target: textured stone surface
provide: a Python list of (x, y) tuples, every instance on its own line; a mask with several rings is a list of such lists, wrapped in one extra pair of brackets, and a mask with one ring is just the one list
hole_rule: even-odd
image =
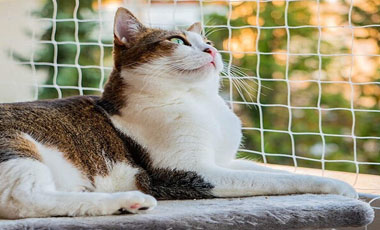
[(156, 209), (147, 214), (114, 216), (63, 218), (37, 218), (18, 220), (0, 220), (0, 229), (134, 229), (138, 230), (149, 229), (216, 229), (221, 230), (226, 229), (263, 229), (267, 230), (274, 229), (307, 229), (330, 228), (352, 226), (362, 226), (371, 222), (374, 216), (373, 211), (367, 203), (345, 197), (333, 195), (306, 195), (254, 197), (244, 198), (174, 201), (160, 201)]

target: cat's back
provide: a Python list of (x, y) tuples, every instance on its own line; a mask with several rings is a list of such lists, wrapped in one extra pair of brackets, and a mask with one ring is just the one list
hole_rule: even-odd
[[(108, 175), (110, 168), (110, 164), (117, 162), (126, 162), (131, 163), (126, 143), (112, 124), (106, 112), (99, 104), (99, 97), (91, 96), (80, 96), (63, 99), (51, 100), (44, 100), (31, 102), (0, 104), (0, 161), (15, 157), (18, 157), (18, 151), (25, 156), (35, 158), (39, 160), (47, 160), (42, 158), (50, 157), (55, 150), (65, 159), (73, 165), (80, 169), (86, 176), (92, 180), (96, 175)], [(37, 154), (19, 148), (28, 148), (31, 144), (38, 148), (42, 147), (48, 149), (49, 153), (45, 156), (41, 156), (42, 150)]]
[[(29, 124), (33, 124), (30, 128), (50, 122), (50, 121), (60, 123), (71, 117), (81, 118), (87, 115), (88, 112), (100, 112), (96, 110), (96, 103), (99, 99), (95, 97), (77, 96), (79, 97), (72, 97), (64, 99), (42, 100), (28, 102), (8, 103), (0, 104), (0, 122), (2, 126), (0, 128), (5, 129), (16, 128), (15, 124), (21, 125), (22, 123)], [(25, 127), (17, 127), (20, 129), (27, 128)]]
[(85, 137), (82, 141), (86, 139), (92, 139), (96, 133), (100, 133), (108, 131), (112, 133), (114, 131), (106, 113), (98, 104), (99, 98), (94, 96), (80, 96), (63, 99), (44, 100), (16, 103), (0, 104), (0, 132), (5, 133), (13, 131), (25, 133), (40, 141), (53, 144), (59, 141), (67, 141), (70, 139)]
[(101, 113), (100, 107), (96, 105), (100, 97), (92, 96), (78, 96), (76, 97), (71, 97), (63, 99), (41, 100), (28, 102), (6, 103), (0, 104), (0, 120), (3, 128), (8, 125), (10, 125), (9, 122), (15, 122), (19, 124), (24, 122), (27, 123), (32, 123), (37, 126), (42, 120), (44, 124), (50, 121), (58, 122), (71, 117), (74, 118), (82, 118), (91, 114), (94, 115)]

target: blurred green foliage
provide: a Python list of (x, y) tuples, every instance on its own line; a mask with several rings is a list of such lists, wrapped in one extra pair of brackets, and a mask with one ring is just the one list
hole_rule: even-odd
[[(259, 93), (249, 90), (255, 96), (252, 100), (242, 89), (244, 98), (254, 105), (234, 104), (234, 108), (243, 120), (244, 126), (254, 128), (244, 130), (244, 149), (252, 150), (256, 153), (241, 151), (238, 156), (263, 161), (262, 152), (269, 153), (265, 160), (270, 163), (294, 165), (292, 154), (302, 157), (297, 160), (298, 166), (321, 168), (320, 158), (339, 161), (325, 163), (325, 169), (356, 172), (356, 165), (351, 162), (338, 162), (343, 160), (354, 161), (356, 153), (358, 162), (380, 162), (380, 140), (359, 137), (380, 137), (380, 112), (351, 112), (351, 89), (354, 94), (353, 107), (357, 109), (380, 110), (380, 85), (355, 85), (351, 88), (347, 71), (351, 64), (351, 57), (342, 55), (324, 55), (318, 58), (318, 45), (321, 54), (350, 54), (352, 48), (329, 37), (329, 32), (333, 36), (339, 36), (342, 32), (342, 38), (351, 41), (351, 28), (337, 26), (321, 30), (321, 38), (317, 27), (301, 27), (307, 25), (316, 25), (317, 6), (311, 1), (289, 3), (286, 23), (285, 18), (286, 6), (285, 2), (260, 2), (259, 20), (257, 17), (258, 2), (232, 3), (232, 14), (211, 13), (204, 20), (212, 24), (206, 31), (219, 50), (230, 51), (222, 53), (227, 64), (231, 58), (233, 64), (241, 68), (247, 76), (254, 76), (256, 82), (245, 80), (252, 88), (259, 90), (258, 83), (262, 86)], [(367, 1), (367, 6), (354, 6), (352, 12), (352, 23), (357, 26), (379, 24), (380, 3), (373, 1)], [(349, 2), (340, 1), (340, 14), (335, 12), (335, 23), (348, 24)], [(373, 27), (364, 32), (368, 36), (355, 37), (356, 41), (376, 41), (379, 47), (380, 27)], [(361, 173), (380, 174), (380, 166), (366, 164), (358, 166)], [(379, 58), (375, 60), (375, 70), (368, 82), (380, 82)], [(321, 19), (329, 14), (328, 4), (321, 3), (321, 14), (320, 23), (324, 26), (330, 26)], [(352, 82), (360, 82), (365, 80), (359, 78), (360, 73), (355, 73), (355, 63), (351, 78)], [(224, 92), (228, 95), (230, 81), (227, 77), (224, 81)], [(230, 32), (227, 28), (213, 29), (217, 25), (227, 25), (228, 23), (234, 27)], [(234, 90), (235, 101), (243, 101), (243, 96)], [(318, 111), (317, 107), (343, 109)], [(245, 39), (254, 44), (254, 48), (247, 48)], [(357, 139), (352, 139), (352, 128)], [(287, 56), (288, 44), (291, 55)], [(289, 157), (276, 156), (276, 154), (283, 154)], [(290, 26), (288, 32), (283, 26)], [(247, 33), (248, 27), (254, 33)], [(355, 124), (353, 128), (353, 116), (355, 116)], [(260, 127), (266, 130), (261, 134)], [(230, 6), (225, 4), (226, 12)], [(257, 30), (257, 21), (261, 29)], [(329, 81), (340, 81), (336, 83), (329, 83)], [(258, 50), (255, 49), (258, 40)], [(260, 61), (258, 69), (256, 63)], [(229, 35), (232, 41), (228, 42)], [(260, 92), (260, 101), (257, 100)], [(319, 79), (323, 82), (318, 84)]]

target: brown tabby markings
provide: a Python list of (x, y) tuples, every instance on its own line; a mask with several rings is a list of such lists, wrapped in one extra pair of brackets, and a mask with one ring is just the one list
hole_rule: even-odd
[[(17, 132), (4, 132), (4, 133), (0, 131), (0, 163), (14, 158), (21, 157), (27, 157), (42, 161), (41, 160), (41, 158), (35, 145), (31, 142), (23, 137), (21, 133)], [(2, 125), (1, 121), (0, 125)]]
[[(91, 181), (95, 175), (107, 175), (108, 171), (104, 157), (102, 153), (112, 162), (121, 161), (126, 161), (128, 153), (122, 141), (102, 108), (96, 105), (95, 98), (87, 97), (76, 97), (60, 100), (49, 100), (24, 103), (4, 104), (0, 106), (0, 132), (2, 137), (0, 143), (9, 145), (9, 150), (1, 147), (1, 152), (11, 152), (14, 154), (28, 154), (34, 158), (40, 160), (40, 158), (36, 153), (35, 146), (19, 135), (24, 132), (37, 141), (45, 145), (54, 147), (65, 154), (63, 155), (87, 176)], [(15, 137), (19, 138), (3, 138), (3, 136)], [(2, 154), (0, 159), (4, 159), (4, 154)], [(30, 147), (29, 151), (25, 147)]]
[(126, 93), (127, 87), (126, 83), (123, 81), (120, 75), (120, 71), (114, 70), (113, 70), (106, 85), (105, 84), (105, 89), (99, 103), (110, 115), (120, 115), (120, 110), (124, 107), (126, 106), (126, 101), (127, 97)]

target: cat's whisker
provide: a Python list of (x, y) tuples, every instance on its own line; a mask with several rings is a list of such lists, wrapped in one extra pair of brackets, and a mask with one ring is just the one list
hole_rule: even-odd
[[(248, 76), (248, 75), (239, 69), (241, 68), (234, 65), (231, 65), (231, 67), (229, 71), (234, 74), (238, 75), (238, 77), (236, 78), (247, 80), (254, 83), (254, 84), (258, 85), (259, 83), (258, 81), (253, 78)], [(270, 90), (274, 90), (262, 84), (261, 83), (261, 87)], [(261, 95), (265, 96), (267, 95), (262, 92), (261, 91)], [(253, 89), (256, 91), (257, 91), (257, 89)]]
[(213, 18), (211, 18), (206, 22), (203, 24), (207, 27), (205, 27), (205, 32), (204, 36), (208, 37), (207, 36), (206, 34), (208, 34), (206, 33), (213, 30), (217, 28), (212, 26), (216, 25), (214, 24), (216, 23), (212, 22), (216, 20)]
[[(245, 92), (251, 101), (254, 101), (253, 98), (254, 97), (251, 92), (253, 91), (256, 92), (257, 90), (251, 86), (239, 76), (239, 75), (243, 74), (241, 72), (237, 72), (233, 69), (230, 69), (230, 71), (223, 71), (222, 73), (227, 76), (231, 76), (229, 78), (232, 82), (235, 87), (236, 87), (238, 92), (242, 99), (246, 102), (246, 99), (243, 92)], [(232, 77), (231, 75), (232, 73)]]
[(220, 31), (224, 29), (222, 28), (214, 28), (212, 29), (211, 29), (208, 31), (207, 32), (205, 35), (205, 37), (208, 37), (214, 33)]
[[(242, 71), (240, 70), (243, 68), (239, 67), (238, 67), (234, 65), (232, 65), (231, 68), (232, 70), (240, 72), (238, 73), (241, 74), (244, 79), (247, 79), (252, 82), (256, 84), (257, 85), (260, 83), (252, 77), (250, 77), (245, 73)], [(262, 87), (269, 90), (274, 90), (262, 84), (261, 83), (261, 87)]]
[(204, 25), (211, 25), (211, 26), (215, 25), (215, 21), (216, 19), (212, 17), (210, 17), (205, 23), (204, 21)]
[(250, 106), (247, 101), (245, 97), (243, 92), (241, 90), (239, 83), (236, 82), (232, 80), (232, 82), (238, 92), (238, 93), (242, 99), (248, 106), (249, 108)]
[(246, 88), (246, 87), (243, 83), (243, 82), (238, 79), (231, 78), (234, 80), (232, 81), (234, 81), (239, 85), (240, 89), (244, 90), (246, 93), (250, 95), (250, 93)]
[[(254, 97), (251, 93), (251, 89), (252, 91), (257, 92), (255, 91), (257, 90), (252, 87), (247, 83), (243, 81), (239, 80), (237, 81), (241, 82), (242, 87), (245, 92), (246, 92), (250, 100), (253, 101), (253, 97)], [(250, 90), (248, 90), (249, 88)]]
[[(231, 63), (231, 66), (236, 67), (243, 70), (250, 71), (251, 71), (251, 69), (238, 66), (234, 65), (236, 64)], [(223, 62), (228, 66), (230, 61), (226, 59), (223, 59)]]
[[(235, 78), (234, 80), (234, 77), (229, 74), (225, 72), (222, 72), (225, 74), (232, 84), (237, 91), (241, 98), (248, 106), (250, 109), (250, 105), (247, 101), (245, 97), (243, 91), (242, 93), (241, 87), (244, 88), (242, 85), (242, 83), (238, 81), (237, 82)], [(251, 97), (250, 97), (252, 101), (253, 101)]]

